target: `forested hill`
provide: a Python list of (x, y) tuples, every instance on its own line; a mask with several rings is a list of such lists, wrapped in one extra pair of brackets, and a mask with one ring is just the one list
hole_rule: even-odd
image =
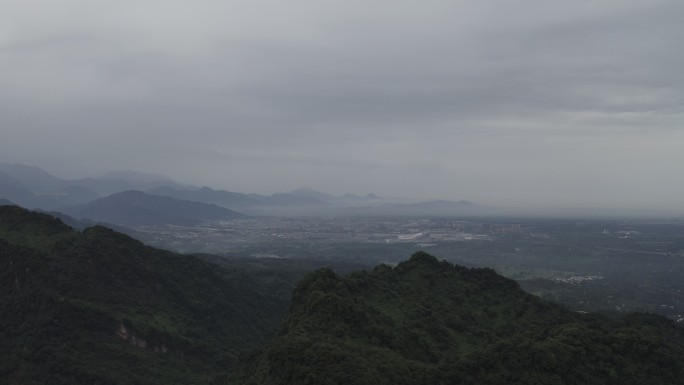
[(382, 265), (369, 272), (354, 273), (342, 279), (329, 270), (320, 270), (307, 276), (295, 290), (291, 310), (279, 336), (265, 349), (242, 363), (241, 370), (234, 380), (236, 384), (583, 384), (684, 384), (684, 344), (682, 333), (671, 321), (659, 316), (634, 314), (618, 320), (572, 312), (523, 292), (514, 281), (505, 278), (488, 269), (469, 269), (439, 261), (426, 253), (418, 253), (394, 268)]
[(80, 219), (86, 219), (132, 227), (170, 224), (177, 225), (187, 225), (203, 223), (207, 221), (230, 220), (245, 217), (242, 214), (216, 205), (148, 194), (140, 191), (131, 190), (113, 194), (103, 198), (97, 199), (87, 204), (62, 208), (65, 213)]
[(288, 299), (271, 288), (288, 286), (289, 279), (299, 274), (283, 270), (270, 273), (211, 264), (199, 258), (154, 249), (115, 231), (97, 225), (78, 233), (55, 217), (10, 206), (0, 207), (0, 384), (33, 384), (489, 384), (684, 384), (684, 338), (681, 330), (664, 317), (634, 314), (620, 319), (571, 312), (523, 292), (516, 283), (488, 269), (470, 269), (440, 261), (422, 251), (394, 268), (385, 265), (342, 277), (325, 268), (309, 274), (296, 286), (287, 318)]
[(153, 249), (127, 236), (99, 226), (76, 232), (52, 216), (27, 211), (15, 206), (0, 206), (0, 382), (5, 384), (200, 384), (226, 377), (241, 351), (267, 342), (286, 312), (287, 303), (263, 291), (248, 277), (238, 271), (225, 270), (196, 258)]

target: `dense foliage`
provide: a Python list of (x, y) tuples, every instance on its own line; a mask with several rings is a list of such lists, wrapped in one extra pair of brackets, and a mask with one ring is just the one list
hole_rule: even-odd
[(280, 334), (267, 348), (244, 361), (234, 383), (247, 384), (677, 384), (684, 383), (684, 348), (681, 331), (665, 318), (648, 315), (633, 315), (620, 320), (575, 313), (523, 292), (514, 281), (504, 278), (489, 269), (469, 269), (448, 263), (421, 252), (394, 268), (382, 265), (369, 272), (355, 273), (343, 278), (326, 269), (309, 274), (295, 290), (291, 310)]
[(262, 290), (253, 280), (239, 271), (230, 271), (208, 263), (194, 256), (184, 256), (151, 248), (122, 234), (97, 226), (78, 233), (53, 217), (10, 206), (0, 206), (0, 378), (8, 384), (180, 384), (205, 383), (225, 377), (240, 352), (264, 342), (271, 337), (286, 310), (287, 302)]
[[(620, 319), (572, 312), (524, 292), (516, 283), (488, 269), (471, 269), (445, 262), (421, 252), (393, 268), (385, 265), (341, 277), (337, 273), (350, 271), (351, 264), (337, 264), (336, 272), (323, 268), (305, 276), (297, 286), (293, 284), (306, 271), (323, 263), (309, 260), (261, 259), (223, 259), (206, 255), (181, 255), (148, 247), (129, 237), (98, 225), (79, 232), (48, 215), (26, 211), (14, 206), (0, 206), (0, 380), (8, 384), (451, 384), (684, 384), (684, 336), (674, 323), (662, 317), (637, 313)], [(293, 290), (290, 312), (282, 323)]]

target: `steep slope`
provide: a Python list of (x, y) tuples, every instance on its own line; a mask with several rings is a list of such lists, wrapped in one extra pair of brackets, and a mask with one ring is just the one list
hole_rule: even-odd
[(11, 243), (45, 251), (51, 249), (57, 241), (74, 236), (76, 234), (73, 229), (66, 225), (60, 220), (52, 216), (26, 210), (16, 206), (8, 205), (4, 205), (0, 207), (0, 238)]
[(264, 342), (271, 336), (286, 309), (283, 301), (265, 292), (248, 277), (236, 270), (228, 271), (192, 256), (179, 255), (150, 248), (126, 236), (103, 227), (93, 227), (78, 233), (51, 216), (26, 211), (15, 206), (0, 206), (0, 379), (7, 384), (186, 384), (205, 383), (225, 377), (240, 352)]
[(154, 225), (171, 224), (180, 225), (197, 224), (205, 221), (228, 220), (244, 217), (242, 214), (219, 206), (209, 204), (153, 195), (137, 191), (125, 191), (96, 200), (86, 205), (62, 209), (66, 213), (75, 217), (128, 226)]
[(633, 315), (622, 320), (612, 320), (601, 317), (574, 313), (525, 293), (515, 283), (488, 269), (470, 269), (441, 262), (424, 253), (419, 253), (396, 267), (380, 266), (371, 272), (355, 273), (343, 278), (328, 270), (320, 270), (306, 277), (295, 290), (290, 313), (279, 336), (265, 349), (244, 362), (234, 380), (236, 384), (650, 384), (684, 384), (684, 349), (681, 331), (665, 318), (646, 315)]

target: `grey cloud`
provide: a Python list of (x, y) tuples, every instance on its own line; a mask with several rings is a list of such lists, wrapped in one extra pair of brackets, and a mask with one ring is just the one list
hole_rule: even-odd
[[(684, 27), (678, 19), (684, 8), (678, 1), (483, 1), (367, 2), (177, 1), (163, 3), (148, 1), (111, 3), (101, 10), (84, 1), (72, 1), (58, 6), (44, 0), (32, 5), (12, 0), (0, 7), (0, 92), (1, 160), (17, 160), (71, 173), (130, 168), (160, 172), (198, 183), (268, 192), (310, 185), (335, 192), (345, 191), (550, 206), (556, 204), (606, 205), (651, 204), (649, 196), (657, 194), (662, 205), (681, 205), (675, 192), (661, 194), (655, 186), (660, 180), (671, 191), (681, 191), (683, 184), (667, 178), (684, 159), (670, 147), (684, 138), (682, 131), (684, 51), (678, 48)], [(643, 183), (635, 185), (625, 167), (638, 170)], [(640, 141), (650, 145), (633, 151)]]

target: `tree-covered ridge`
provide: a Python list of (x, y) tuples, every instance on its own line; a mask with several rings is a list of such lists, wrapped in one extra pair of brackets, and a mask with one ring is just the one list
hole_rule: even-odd
[(78, 233), (51, 216), (5, 206), (0, 207), (0, 381), (9, 384), (182, 384), (225, 383), (258, 384), (684, 384), (684, 353), (682, 331), (665, 318), (638, 313), (618, 320), (598, 316), (575, 313), (525, 293), (513, 282), (488, 269), (470, 269), (438, 260), (422, 252), (395, 267), (383, 266), (342, 277), (324, 268), (307, 275), (295, 288), (291, 308), (278, 336), (266, 348), (246, 356), (234, 371), (239, 354), (266, 343), (276, 332), (289, 301), (281, 292), (299, 272), (281, 268), (271, 273), (257, 261), (250, 261), (250, 269), (241, 268), (235, 261), (217, 266), (195, 256), (184, 256), (148, 247), (127, 236), (97, 225)]
[(523, 292), (514, 281), (503, 278), (490, 269), (469, 269), (437, 260), (426, 253), (418, 253), (395, 268), (382, 265), (369, 272), (354, 273), (343, 278), (328, 270), (320, 270), (307, 276), (295, 290), (291, 310), (280, 334), (270, 346), (243, 363), (234, 383), (247, 384), (634, 384), (684, 384), (684, 344), (681, 331), (665, 318), (647, 315), (633, 315), (620, 320), (574, 313)]
[(0, 205), (0, 238), (22, 246), (47, 250), (51, 248), (56, 242), (66, 237), (75, 235), (73, 229), (66, 225), (60, 220), (51, 216), (23, 209), (17, 206), (11, 205)]
[(271, 337), (286, 310), (286, 303), (261, 289), (251, 278), (237, 271), (227, 271), (193, 256), (185, 256), (150, 248), (127, 236), (99, 226), (77, 232), (50, 216), (12, 207), (0, 207), (0, 308), (4, 310), (0, 320), (0, 379), (9, 384), (180, 384), (205, 383), (225, 376), (234, 364), (239, 353), (266, 341)]

